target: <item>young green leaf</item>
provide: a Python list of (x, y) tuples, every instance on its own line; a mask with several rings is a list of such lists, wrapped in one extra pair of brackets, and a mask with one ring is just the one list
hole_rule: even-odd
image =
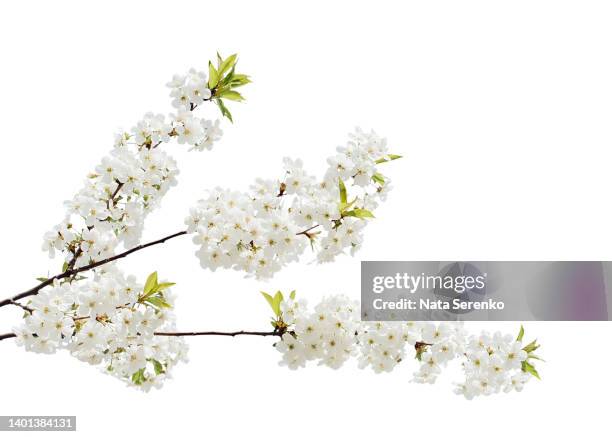
[(231, 80), (228, 82), (231, 88), (235, 88), (238, 87), (251, 83), (250, 77), (244, 74), (231, 74)]
[(402, 158), (402, 156), (398, 155), (390, 154), (388, 155), (383, 157), (375, 161), (376, 164), (379, 164), (392, 161), (398, 159)]
[(524, 351), (528, 353), (530, 353), (536, 350), (541, 346), (537, 344), (537, 340), (534, 340), (523, 348)]
[(273, 306), (272, 308), (274, 312), (277, 317), (280, 317), (281, 313), (280, 305), (283, 300), (283, 296), (281, 292), (279, 291), (278, 290), (273, 299)]
[(375, 218), (375, 217), (371, 211), (364, 209), (356, 208), (352, 210), (344, 213), (344, 216), (350, 216), (363, 219), (366, 218)]
[(273, 301), (274, 301), (273, 297), (269, 294), (262, 291), (260, 293), (262, 294), (272, 309), (273, 311), (274, 309)]
[(231, 114), (221, 99), (215, 99), (215, 100), (221, 111), (222, 115), (229, 119), (231, 123), (232, 122), (233, 124), (233, 119)]
[(209, 61), (209, 77), (208, 86), (210, 90), (214, 89), (217, 85), (219, 80), (219, 76), (217, 71), (213, 65), (211, 61)]
[(292, 290), (294, 291), (291, 291), (290, 295), (290, 299), (294, 300), (296, 295), (296, 290)]
[(142, 385), (146, 380), (146, 378), (144, 374), (145, 369), (141, 368), (136, 372), (132, 375), (132, 382), (136, 385)]
[(383, 175), (379, 173), (375, 173), (372, 177), (372, 180), (377, 183), (381, 185), (383, 185), (385, 184), (385, 180)]
[(344, 204), (340, 204), (340, 208), (339, 208), (341, 213), (342, 213), (348, 209), (357, 201), (357, 196), (356, 198), (351, 201), (351, 202)]
[(516, 340), (516, 341), (521, 342), (524, 336), (524, 329), (523, 325), (521, 325), (519, 333)]
[(538, 356), (532, 353), (529, 353), (528, 355), (528, 359), (533, 359), (541, 361), (545, 361), (545, 360)]
[(244, 100), (243, 96), (239, 93), (235, 91), (229, 90), (228, 91), (224, 91), (219, 94), (219, 97), (228, 99), (234, 101), (239, 101), (239, 102)]
[(340, 201), (341, 205), (345, 205), (347, 202), (347, 192), (346, 187), (342, 179), (339, 179), (339, 183)]
[(224, 60), (221, 60), (221, 58), (218, 53), (217, 55), (219, 64), (218, 65), (218, 75), (221, 79), (224, 75), (224, 74), (232, 68), (236, 62), (237, 58), (237, 54), (233, 54), (228, 57)]
[(158, 284), (158, 276), (156, 271), (149, 275), (145, 283), (144, 289), (143, 291), (144, 295), (146, 295), (153, 291), (154, 289)]
[(163, 298), (155, 296), (151, 296), (147, 298), (146, 297), (145, 301), (156, 307), (160, 309), (165, 308), (171, 308), (171, 305), (166, 302)]
[(157, 360), (153, 359), (151, 359), (151, 361), (153, 364), (156, 375), (158, 375), (164, 373), (165, 373), (164, 367), (162, 363)]
[(235, 67), (232, 67), (230, 71), (222, 78), (221, 78), (217, 87), (218, 91), (224, 90), (228, 90), (232, 88), (231, 83), (233, 79), (235, 72)]
[(523, 361), (522, 364), (522, 371), (529, 373), (539, 379), (541, 379), (537, 371), (534, 366), (527, 361)]
[(165, 283), (159, 283), (154, 289), (155, 292), (160, 292), (177, 284), (171, 282), (167, 282)]

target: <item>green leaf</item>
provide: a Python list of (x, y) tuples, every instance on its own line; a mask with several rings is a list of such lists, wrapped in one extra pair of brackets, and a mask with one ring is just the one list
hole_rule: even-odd
[(227, 90), (229, 91), (224, 91), (218, 95), (220, 96), (218, 97), (229, 99), (227, 100), (239, 101), (239, 102), (244, 100), (244, 97), (239, 93), (235, 91)]
[(146, 380), (146, 378), (144, 374), (145, 369), (143, 367), (133, 374), (131, 379), (132, 381), (135, 385), (139, 385), (143, 384)]
[(232, 122), (233, 124), (233, 120), (231, 114), (221, 99), (215, 99), (215, 100), (221, 111), (222, 115), (229, 119), (231, 123)]
[(290, 299), (294, 300), (296, 295), (296, 290), (292, 290), (294, 291), (291, 291), (290, 295)]
[(375, 217), (371, 211), (364, 209), (356, 208), (352, 210), (344, 213), (344, 216), (350, 216), (363, 219), (366, 218), (375, 218)]
[(64, 262), (62, 268), (62, 273), (63, 273), (67, 271), (69, 267), (69, 263), (68, 262)]
[(280, 317), (281, 313), (280, 305), (283, 300), (283, 296), (281, 292), (279, 291), (278, 290), (273, 299), (273, 304), (272, 308), (274, 312), (277, 317)]
[(526, 361), (523, 361), (522, 364), (522, 371), (529, 373), (539, 379), (541, 379), (537, 371), (533, 365)]
[[(221, 79), (220, 80), (218, 85), (217, 88), (219, 91), (224, 90), (226, 91), (232, 89), (231, 82), (235, 73), (235, 67), (232, 67), (230, 71)], [(219, 94), (218, 92), (217, 95)]]
[(231, 75), (231, 79), (229, 82), (230, 87), (233, 88), (239, 87), (245, 85), (249, 83), (251, 83), (250, 77), (244, 74), (233, 74)]
[(146, 295), (153, 291), (156, 286), (158, 285), (157, 280), (158, 282), (158, 276), (156, 271), (149, 275), (145, 283), (144, 289), (143, 291), (144, 295)]
[(392, 161), (398, 159), (402, 158), (402, 156), (398, 155), (390, 154), (388, 155), (383, 157), (375, 161), (376, 164), (379, 164)]
[(150, 359), (153, 364), (156, 375), (158, 375), (164, 373), (165, 373), (164, 367), (162, 363), (154, 359)]
[(533, 359), (542, 361), (546, 361), (545, 360), (538, 356), (532, 353), (529, 353), (528, 355), (528, 359)]
[(165, 282), (167, 283), (163, 283), (157, 284), (157, 286), (153, 289), (157, 292), (162, 291), (175, 285), (177, 284), (170, 282)]
[(211, 61), (209, 61), (209, 78), (208, 85), (210, 89), (212, 89), (216, 87), (218, 83), (219, 79), (219, 75), (217, 71), (213, 65)]
[(165, 308), (171, 308), (171, 305), (166, 302), (163, 298), (155, 296), (151, 296), (147, 298), (144, 300), (160, 309)]
[(524, 351), (528, 353), (530, 353), (536, 350), (541, 346), (537, 344), (537, 340), (534, 340), (523, 348)]
[(379, 173), (375, 173), (372, 177), (372, 180), (377, 183), (381, 185), (383, 185), (385, 184), (385, 180), (383, 175)]
[(262, 291), (260, 293), (262, 294), (272, 309), (273, 311), (274, 309), (273, 301), (274, 301), (273, 297), (269, 294)]
[(237, 58), (237, 54), (233, 54), (228, 57), (224, 60), (221, 60), (221, 58), (217, 52), (217, 54), (219, 63), (218, 70), (218, 77), (221, 78), (225, 75), (224, 74), (232, 68), (236, 62)]
[(339, 183), (340, 201), (341, 205), (343, 205), (347, 203), (347, 192), (346, 187), (342, 179), (339, 179)]
[(521, 342), (524, 336), (524, 329), (523, 325), (521, 325), (519, 333), (516, 340), (516, 341)]
[(342, 213), (352, 206), (357, 200), (357, 198), (354, 199), (354, 200), (348, 203), (344, 204), (340, 204), (340, 208), (339, 208), (341, 213)]
[(36, 280), (38, 280), (40, 282), (44, 282), (48, 280), (48, 278), (44, 277), (37, 277)]

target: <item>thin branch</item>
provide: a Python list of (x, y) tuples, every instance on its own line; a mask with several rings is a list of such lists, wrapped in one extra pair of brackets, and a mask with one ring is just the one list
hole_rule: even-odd
[[(116, 197), (124, 185), (124, 183), (117, 180), (114, 181), (118, 184), (116, 188), (107, 201), (107, 208), (110, 209), (111, 205), (112, 202), (113, 206), (113, 207), (117, 204)], [(159, 145), (161, 142), (157, 144)]]
[(82, 250), (80, 246), (79, 246), (77, 250), (73, 253), (73, 257), (69, 263), (66, 269), (67, 271), (69, 270), (73, 270), (77, 260), (82, 254)]
[[(189, 233), (186, 231), (181, 231), (157, 240), (137, 246), (121, 253), (76, 269), (73, 268), (76, 261), (77, 255), (76, 253), (65, 271), (52, 277), (46, 279), (36, 286), (28, 290), (24, 291), (4, 300), (0, 301), (0, 307), (13, 304), (18, 300), (35, 295), (42, 289), (50, 285), (56, 280), (71, 277), (83, 272), (94, 269), (108, 263), (125, 257), (135, 252), (151, 246), (163, 243), (171, 239)], [(311, 231), (321, 225), (315, 225), (295, 235), (304, 235), (312, 239)]]
[(33, 311), (33, 309), (28, 307), (27, 306), (15, 301), (11, 300), (9, 303), (9, 304), (14, 305), (23, 309), (31, 314)]
[(226, 332), (214, 331), (206, 331), (184, 332), (157, 332), (153, 335), (160, 336), (174, 336), (178, 337), (187, 336), (229, 336), (233, 337), (242, 335), (249, 336), (276, 336), (281, 337), (285, 331), (280, 330), (268, 331), (243, 331)]
[(30, 289), (15, 295), (15, 296), (0, 301), (0, 307), (8, 305), (17, 300), (30, 296), (36, 295), (42, 289), (50, 285), (56, 280), (62, 279), (99, 267), (103, 265), (125, 257), (135, 252), (157, 244), (165, 243), (167, 241), (182, 235), (186, 235), (188, 231), (181, 231), (151, 242), (144, 244), (142, 244), (123, 252), (113, 256), (76, 269), (69, 269), (63, 272), (45, 280), (36, 286)]
[[(271, 331), (243, 331), (245, 330), (231, 332), (215, 331), (204, 331), (182, 332), (155, 332), (154, 335), (159, 336), (177, 337), (192, 336), (228, 336), (232, 337), (241, 336), (259, 336), (266, 337), (271, 336), (280, 337), (287, 331), (278, 329)], [(17, 334), (11, 333), (10, 333), (0, 335), (0, 341), (6, 339), (15, 338)]]
[(303, 231), (296, 234), (297, 235), (304, 235), (311, 239), (312, 236), (313, 235), (309, 232), (321, 225), (317, 224)]

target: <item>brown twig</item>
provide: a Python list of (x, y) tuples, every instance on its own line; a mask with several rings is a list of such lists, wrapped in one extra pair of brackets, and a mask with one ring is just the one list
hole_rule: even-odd
[(233, 337), (242, 335), (249, 336), (276, 336), (280, 337), (284, 332), (283, 330), (265, 331), (246, 331), (242, 330), (240, 331), (227, 332), (215, 331), (205, 331), (183, 332), (156, 332), (155, 335), (158, 336), (177, 336), (175, 337), (184, 336), (229, 336)]
[[(115, 206), (117, 202), (116, 203), (115, 199), (117, 195), (124, 185), (124, 183), (122, 182), (116, 181), (117, 185), (117, 186), (115, 190), (112, 194), (109, 200), (109, 202), (113, 202), (113, 206)], [(108, 202), (107, 205), (110, 209), (110, 205)]]
[(14, 305), (23, 309), (31, 314), (33, 311), (33, 309), (28, 307), (27, 306), (15, 301), (10, 301), (10, 303), (8, 304)]
[(297, 235), (304, 235), (308, 237), (309, 238), (311, 238), (312, 234), (308, 233), (312, 230), (320, 226), (320, 225), (317, 224), (303, 231), (296, 234)]
[(56, 280), (66, 278), (101, 266), (108, 263), (125, 257), (135, 252), (157, 244), (165, 243), (167, 241), (182, 235), (186, 235), (188, 231), (181, 231), (151, 242), (144, 244), (142, 244), (123, 252), (113, 256), (76, 269), (68, 269), (62, 273), (58, 274), (43, 281), (36, 286), (23, 292), (19, 293), (12, 297), (0, 301), (0, 307), (8, 305), (15, 301), (26, 297), (35, 295), (42, 289), (50, 285)]
[[(153, 335), (160, 336), (176, 337), (191, 336), (228, 336), (232, 337), (239, 336), (259, 336), (266, 337), (270, 336), (281, 337), (286, 331), (283, 329), (277, 329), (272, 331), (243, 331), (245, 330), (231, 332), (215, 331), (204, 331), (182, 332), (157, 332)], [(14, 333), (0, 334), (0, 340), (8, 339), (17, 337)]]

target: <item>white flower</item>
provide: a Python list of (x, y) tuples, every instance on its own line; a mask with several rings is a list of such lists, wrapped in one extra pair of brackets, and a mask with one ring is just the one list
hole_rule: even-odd
[(327, 163), (328, 162), (330, 169), (334, 174), (335, 178), (339, 178), (343, 180), (349, 179), (351, 177), (355, 174), (353, 161), (349, 157), (344, 154), (338, 154), (334, 156), (327, 159)]
[(167, 85), (171, 90), (170, 96), (173, 98), (172, 105), (177, 108), (191, 109), (192, 105), (197, 105), (211, 98), (211, 92), (208, 86), (207, 76), (205, 72), (190, 69), (187, 75), (175, 75)]
[(147, 362), (143, 347), (136, 345), (129, 345), (123, 355), (124, 361), (125, 359), (124, 365), (125, 365), (124, 369), (127, 373), (131, 375), (135, 373), (139, 370), (146, 367)]
[(76, 339), (78, 346), (83, 349), (103, 348), (106, 343), (106, 337), (103, 325), (95, 320), (88, 320), (77, 334)]
[(522, 349), (523, 347), (520, 342), (513, 342), (509, 348), (505, 352), (505, 357), (506, 368), (511, 369), (516, 369), (521, 367), (522, 361), (526, 360), (528, 354)]
[(280, 363), (281, 365), (285, 365), (294, 370), (305, 365), (306, 360), (305, 347), (303, 343), (299, 341), (289, 333), (284, 333), (281, 340), (275, 344), (276, 349), (283, 354), (283, 359)]
[(454, 356), (454, 345), (450, 342), (441, 342), (439, 343), (435, 343), (432, 347), (432, 353), (434, 357), (437, 362), (446, 362), (451, 360)]
[(62, 317), (50, 324), (51, 332), (50, 337), (59, 340), (63, 338), (69, 339), (74, 333), (75, 325), (74, 320), (70, 317)]

